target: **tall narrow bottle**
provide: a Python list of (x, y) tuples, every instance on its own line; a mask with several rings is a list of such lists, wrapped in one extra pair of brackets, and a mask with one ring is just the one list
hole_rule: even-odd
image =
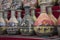
[(9, 28), (8, 26), (7, 31), (7, 33), (10, 34), (17, 34), (18, 32), (18, 27), (17, 29), (18, 22), (15, 16), (15, 8), (13, 7), (11, 7), (11, 17), (8, 23)]
[(21, 26), (22, 21), (21, 14), (21, 10), (22, 12), (21, 8), (22, 4), (22, 0), (15, 0), (17, 5), (15, 5), (16, 7), (14, 8), (17, 8), (18, 16), (17, 18), (18, 22), (18, 26)]
[(25, 11), (25, 15), (23, 19), (22, 26), (22, 28), (20, 30), (22, 35), (32, 35), (33, 33), (33, 28), (32, 30), (33, 26), (32, 28), (33, 23), (32, 19), (30, 15), (30, 6), (26, 6), (24, 7)]
[(46, 35), (47, 36), (51, 34), (53, 32), (54, 28), (52, 25), (55, 24), (53, 22), (48, 15), (46, 11), (47, 3), (45, 0), (41, 0), (43, 1), (40, 3), (41, 10), (41, 14), (40, 15), (35, 22), (35, 26), (37, 27), (34, 27), (34, 29), (36, 33), (38, 36), (42, 36)]
[(36, 19), (35, 12), (35, 7), (31, 7), (31, 15), (33, 16), (31, 16), (34, 22), (35, 22), (37, 18)]
[(31, 8), (31, 12), (32, 18), (34, 21), (36, 20), (35, 11), (36, 8), (35, 7), (37, 3), (37, 0), (31, 0), (31, 6), (30, 4)]
[(0, 34), (4, 34), (5, 33), (6, 27), (4, 26), (6, 26), (5, 22), (3, 18), (3, 10), (0, 9)]

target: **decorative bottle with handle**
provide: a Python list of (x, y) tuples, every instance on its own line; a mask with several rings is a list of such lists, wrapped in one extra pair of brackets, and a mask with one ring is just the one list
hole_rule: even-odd
[(15, 7), (11, 7), (11, 17), (8, 23), (7, 33), (10, 34), (17, 34), (18, 32), (18, 25), (17, 27), (18, 23), (18, 22), (15, 16)]

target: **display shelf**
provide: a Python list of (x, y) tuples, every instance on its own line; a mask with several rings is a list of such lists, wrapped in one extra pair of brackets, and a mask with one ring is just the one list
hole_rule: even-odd
[(45, 40), (47, 38), (44, 38), (36, 36), (28, 36), (16, 35), (0, 35), (0, 39), (4, 40), (2, 39), (8, 39), (9, 40), (10, 38), (15, 39), (17, 38), (17, 40), (19, 39), (23, 39), (21, 40), (26, 39), (32, 40), (30, 39), (35, 40)]
[(44, 37), (32, 36), (28, 36), (16, 35), (0, 35), (0, 39), (3, 40), (13, 40), (11, 39), (18, 40), (60, 40), (60, 38), (58, 36), (48, 37)]

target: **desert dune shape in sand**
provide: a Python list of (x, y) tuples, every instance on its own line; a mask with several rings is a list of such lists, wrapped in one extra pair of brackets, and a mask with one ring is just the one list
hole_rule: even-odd
[(39, 25), (53, 25), (54, 23), (53, 22), (48, 15), (49, 14), (43, 13), (41, 13), (39, 17), (37, 19), (34, 25), (38, 26)]

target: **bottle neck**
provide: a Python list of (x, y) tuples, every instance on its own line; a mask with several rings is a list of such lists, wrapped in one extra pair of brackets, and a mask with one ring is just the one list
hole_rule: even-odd
[(32, 16), (35, 16), (35, 10), (33, 9), (31, 10)]
[(13, 9), (11, 12), (11, 17), (14, 18), (15, 16), (15, 11)]
[(8, 12), (6, 10), (4, 13), (4, 18), (7, 18)]
[(52, 14), (52, 8), (50, 7), (48, 7), (48, 13), (51, 14)]
[(29, 7), (25, 7), (25, 15), (29, 15), (30, 13), (30, 8)]
[(18, 11), (18, 18), (21, 17), (21, 13), (22, 12)]
[(42, 5), (40, 6), (41, 10), (42, 13), (46, 12), (46, 6), (44, 5)]

